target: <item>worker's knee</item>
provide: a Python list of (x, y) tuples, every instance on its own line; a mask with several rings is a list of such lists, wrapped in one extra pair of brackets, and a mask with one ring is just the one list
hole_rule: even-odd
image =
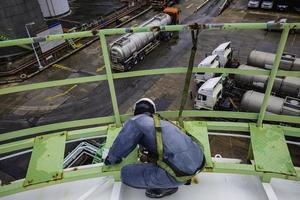
[(123, 183), (129, 186), (136, 188), (146, 188), (146, 187), (142, 171), (138, 165), (132, 164), (133, 165), (128, 165), (124, 166), (121, 170), (121, 179), (122, 183)]
[(124, 166), (121, 170), (121, 179), (122, 183), (123, 183), (130, 186), (134, 187), (133, 181), (134, 179), (133, 173), (132, 175), (134, 169), (133, 166), (129, 165)]

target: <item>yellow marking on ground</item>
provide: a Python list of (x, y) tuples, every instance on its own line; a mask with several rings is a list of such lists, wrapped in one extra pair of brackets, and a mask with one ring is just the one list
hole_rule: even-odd
[(76, 48), (80, 48), (84, 45), (83, 44), (78, 42), (79, 43), (74, 44), (76, 45)]
[(56, 68), (61, 69), (67, 71), (73, 72), (77, 72), (78, 71), (71, 68), (64, 66), (60, 64), (53, 64), (52, 66)]
[(63, 96), (67, 94), (77, 87), (77, 85), (74, 85), (72, 86), (67, 90), (63, 92), (56, 95), (52, 96), (46, 98), (47, 101), (50, 101), (59, 97)]
[(193, 6), (194, 3), (189, 4), (186, 8), (187, 8), (187, 9)]
[(96, 69), (96, 72), (99, 72), (105, 69), (105, 65), (103, 65), (103, 66)]
[(137, 27), (138, 26), (137, 22), (136, 24), (133, 24), (132, 27)]

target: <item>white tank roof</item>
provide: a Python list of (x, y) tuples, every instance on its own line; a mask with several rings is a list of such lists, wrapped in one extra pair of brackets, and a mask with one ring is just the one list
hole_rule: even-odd
[[(181, 186), (176, 194), (163, 198), (166, 200), (170, 199), (175, 200), (197, 199), (206, 200), (222, 200), (226, 199), (235, 200), (266, 200), (270, 199), (287, 200), (298, 200), (300, 195), (300, 182), (280, 179), (272, 179), (270, 184), (261, 183), (261, 181), (259, 177), (247, 175), (229, 174), (213, 173), (201, 173), (197, 176), (199, 183), (197, 184), (193, 184), (189, 186)], [(145, 195), (145, 189), (135, 189), (114, 181), (112, 177), (100, 177), (83, 180), (59, 184), (31, 190), (14, 194), (0, 198), (2, 200), (21, 200), (25, 199), (62, 200), (146, 200), (150, 200)], [(275, 198), (270, 198), (270, 195), (275, 195)]]

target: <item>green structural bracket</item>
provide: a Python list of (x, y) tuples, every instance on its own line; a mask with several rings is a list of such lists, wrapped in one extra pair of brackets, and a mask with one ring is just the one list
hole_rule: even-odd
[[(123, 166), (130, 164), (137, 163), (138, 159), (138, 150), (137, 148), (134, 150), (125, 158), (123, 160), (120, 164), (115, 165), (111, 165), (103, 166), (102, 169), (102, 173), (109, 172), (120, 171)], [(117, 127), (114, 125), (110, 125), (107, 132), (107, 137), (105, 147), (107, 149), (111, 147), (114, 141), (122, 128)], [(115, 173), (114, 175), (115, 181), (119, 181), (120, 179), (120, 175), (119, 173)]]
[(49, 181), (57, 180), (62, 179), (63, 175), (63, 161), (64, 157), (66, 136), (66, 132), (60, 132), (60, 133), (49, 135), (39, 136), (35, 138), (33, 150), (30, 161), (25, 180), (23, 186), (25, 187), (31, 185)]
[(207, 128), (207, 124), (204, 122), (185, 122), (184, 125), (186, 131), (198, 140), (200, 141), (201, 145), (203, 145), (205, 157), (206, 159), (206, 168), (211, 168), (213, 167), (213, 163), (212, 161), (210, 148), (208, 134)]
[(283, 174), (288, 175), (295, 176), (297, 175), (291, 159), (289, 151), (284, 137), (284, 133), (282, 129), (275, 126), (269, 126), (265, 125), (264, 127), (258, 127), (254, 124), (250, 124), (250, 128), (251, 142), (255, 164), (256, 171), (275, 173)]

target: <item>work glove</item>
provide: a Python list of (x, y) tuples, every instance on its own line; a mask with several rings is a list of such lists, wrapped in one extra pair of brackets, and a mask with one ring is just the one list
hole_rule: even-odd
[(109, 149), (108, 148), (104, 148), (102, 154), (102, 160), (104, 160), (104, 164), (106, 165), (110, 165), (112, 163), (109, 161), (108, 152), (109, 154)]
[(113, 157), (110, 158), (108, 155), (109, 151), (109, 149), (104, 149), (102, 153), (102, 159), (104, 160), (104, 164), (107, 165), (117, 164), (121, 163), (122, 159), (117, 159)]

